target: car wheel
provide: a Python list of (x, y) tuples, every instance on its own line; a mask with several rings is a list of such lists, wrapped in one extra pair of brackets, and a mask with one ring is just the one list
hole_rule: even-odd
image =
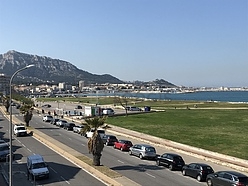
[(157, 160), (156, 162), (157, 166), (158, 166), (162, 165), (160, 164), (160, 160)]
[(212, 180), (211, 179), (207, 179), (207, 185), (209, 186), (213, 186)]
[(139, 158), (142, 159), (143, 159), (143, 155), (141, 154), (139, 154)]
[(184, 170), (182, 170), (182, 175), (185, 176), (186, 176), (186, 171)]
[(116, 146), (114, 144), (113, 148), (116, 149)]
[(121, 147), (120, 150), (123, 151), (123, 147)]
[(202, 179), (201, 176), (202, 175), (197, 175), (197, 178), (196, 178), (200, 183)]
[(106, 142), (105, 145), (108, 146), (108, 142)]
[(130, 154), (128, 155), (132, 155), (132, 151), (127, 152)]
[(173, 165), (169, 165), (169, 170), (173, 171)]

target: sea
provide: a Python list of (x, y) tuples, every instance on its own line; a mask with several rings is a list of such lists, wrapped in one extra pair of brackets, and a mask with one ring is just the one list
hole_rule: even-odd
[(227, 102), (248, 103), (248, 91), (200, 91), (202, 92), (181, 93), (142, 93), (122, 92), (115, 93), (111, 92), (107, 93), (108, 92), (100, 93), (84, 94), (78, 95), (81, 96), (94, 96), (98, 97), (105, 96), (117, 96), (141, 98), (145, 99), (158, 100), (179, 100), (206, 101)]

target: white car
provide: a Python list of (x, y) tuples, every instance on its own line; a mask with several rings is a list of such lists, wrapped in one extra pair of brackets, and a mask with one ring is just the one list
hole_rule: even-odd
[(14, 127), (14, 135), (18, 136), (16, 137), (22, 136), (26, 136), (27, 134), (27, 132), (26, 127), (22, 124), (15, 124)]
[[(85, 137), (87, 138), (91, 138), (93, 136), (95, 129), (91, 129), (91, 130), (86, 132)], [(96, 130), (98, 131), (97, 132), (100, 134), (100, 135), (102, 139), (105, 134), (105, 130), (100, 128)]]
[(44, 116), (43, 117), (43, 122), (49, 122), (53, 121), (53, 117), (50, 115), (46, 115)]

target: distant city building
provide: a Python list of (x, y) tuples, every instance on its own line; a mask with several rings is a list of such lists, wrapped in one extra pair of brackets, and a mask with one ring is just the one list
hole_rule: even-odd
[(61, 83), (60, 82), (58, 86), (59, 90), (65, 90), (65, 82)]
[(0, 74), (0, 93), (2, 93), (4, 95), (8, 95), (9, 93), (9, 89), (10, 89), (9, 85), (10, 81), (10, 77), (9, 77), (4, 74)]
[(85, 82), (81, 80), (80, 82), (79, 80), (79, 86), (78, 86), (80, 91), (82, 91), (85, 86)]

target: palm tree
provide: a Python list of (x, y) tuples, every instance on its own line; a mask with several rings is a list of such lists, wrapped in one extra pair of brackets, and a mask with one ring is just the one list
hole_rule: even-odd
[(90, 129), (95, 129), (93, 135), (88, 141), (88, 147), (89, 153), (92, 153), (93, 157), (93, 165), (96, 166), (100, 166), (100, 159), (102, 155), (101, 153), (102, 153), (104, 146), (104, 144), (100, 135), (98, 134), (97, 129), (101, 127), (104, 128), (103, 126), (105, 122), (106, 118), (107, 117), (93, 117), (95, 118), (85, 119), (84, 127), (81, 132), (81, 133), (85, 134), (86, 132), (92, 130)]
[(3, 105), (5, 106), (6, 110), (6, 112), (9, 112), (9, 108), (11, 104), (9, 98), (10, 97), (3, 97)]
[(33, 112), (33, 108), (32, 105), (28, 104), (24, 104), (24, 105), (20, 107), (20, 111), (23, 115), (23, 119), (27, 127), (29, 127), (29, 123), (31, 120), (33, 115), (32, 110)]

